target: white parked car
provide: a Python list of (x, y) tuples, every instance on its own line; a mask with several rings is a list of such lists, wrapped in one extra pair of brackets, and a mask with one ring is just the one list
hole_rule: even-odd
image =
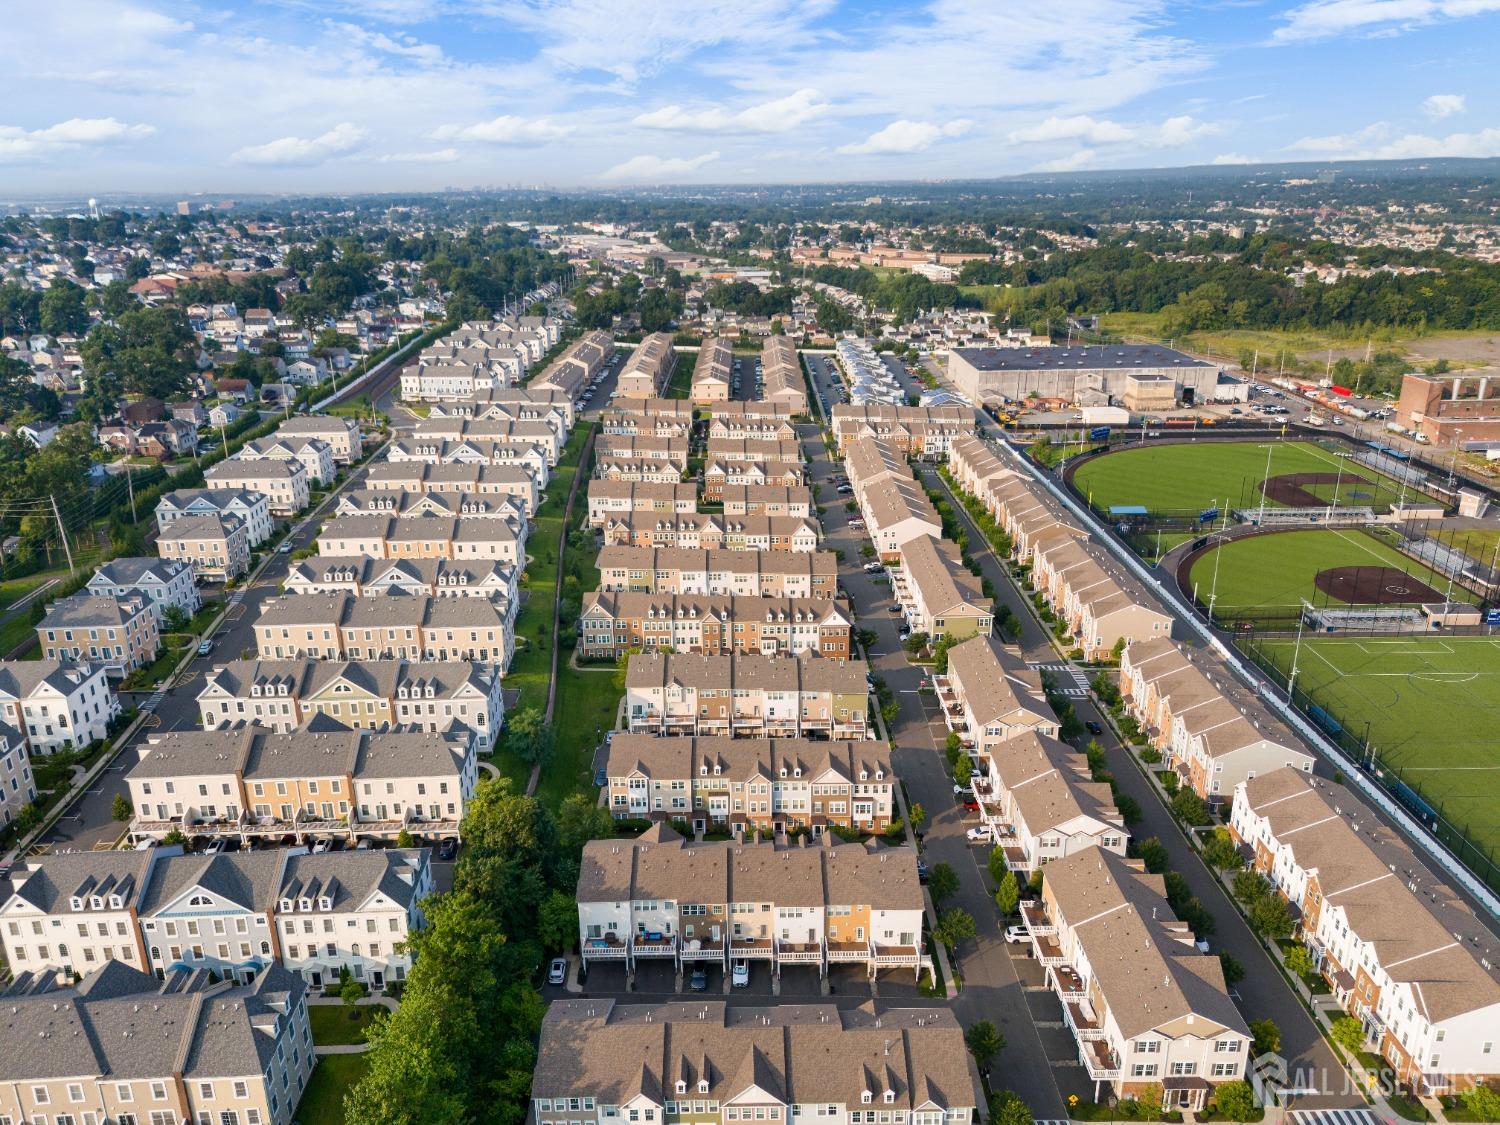
[(1012, 925), (1007, 927), (1005, 934), (1005, 939), (1007, 943), (1016, 944), (1027, 944), (1030, 940), (1030, 936), (1025, 926), (1021, 925)]
[(972, 843), (987, 843), (993, 841), (993, 833), (990, 826), (986, 824), (967, 829), (966, 836), (967, 840)]
[(738, 960), (733, 962), (731, 982), (734, 988), (748, 987), (750, 978), (747, 960)]

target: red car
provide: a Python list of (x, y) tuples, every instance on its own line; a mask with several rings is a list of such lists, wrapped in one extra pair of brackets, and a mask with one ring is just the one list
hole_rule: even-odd
[(976, 799), (970, 798), (962, 801), (962, 808), (968, 812), (979, 812), (979, 805)]

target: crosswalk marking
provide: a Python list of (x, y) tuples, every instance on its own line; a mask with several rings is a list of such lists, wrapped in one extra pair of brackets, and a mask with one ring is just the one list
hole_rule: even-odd
[(1376, 1117), (1369, 1109), (1328, 1109), (1326, 1110), (1292, 1110), (1287, 1115), (1295, 1125), (1380, 1125)]
[[(1084, 672), (1069, 664), (1055, 663), (1033, 663), (1029, 665), (1038, 670), (1050, 673), (1059, 680), (1056, 690), (1058, 694), (1068, 697), (1087, 697), (1090, 691), (1088, 678)], [(1072, 680), (1072, 686), (1067, 686), (1066, 680)]]

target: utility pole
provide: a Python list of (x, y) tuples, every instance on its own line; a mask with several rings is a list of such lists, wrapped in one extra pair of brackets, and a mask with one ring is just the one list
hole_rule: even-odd
[(133, 490), (133, 475), (131, 465), (127, 461), (127, 486), (129, 495), (132, 514), (132, 522), (137, 522), (138, 518)]
[(50, 494), (49, 499), (59, 530), (66, 556), (68, 560), (70, 575), (75, 571), (74, 562), (66, 530), (63, 524), (55, 498), (55, 494)]

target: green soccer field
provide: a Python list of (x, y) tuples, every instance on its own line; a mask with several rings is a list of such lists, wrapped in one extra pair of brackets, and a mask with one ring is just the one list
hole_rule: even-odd
[[(1297, 474), (1344, 472), (1342, 484), (1310, 485), (1307, 489), (1323, 500), (1332, 501), (1336, 490), (1339, 506), (1372, 507), (1379, 513), (1392, 507), (1402, 497), (1399, 483), (1308, 441), (1214, 442), (1147, 444), (1096, 457), (1079, 466), (1072, 480), (1075, 486), (1100, 512), (1117, 505), (1142, 505), (1152, 512), (1203, 510), (1214, 506), (1255, 507), (1263, 501), (1257, 485), (1266, 478)], [(1268, 507), (1281, 507), (1276, 501), (1266, 501)]]
[[(1427, 636), (1395, 638), (1304, 638), (1299, 651), (1297, 686), (1333, 715), (1358, 741), (1368, 737), (1380, 760), (1493, 859), (1500, 844), (1500, 730), (1500, 638)], [(1256, 647), (1285, 673), (1291, 666), (1295, 641), (1256, 642)]]
[[(1314, 581), (1320, 571), (1344, 567), (1387, 567), (1397, 569), (1444, 595), (1448, 594), (1448, 579), (1359, 530), (1323, 528), (1261, 534), (1233, 540), (1203, 553), (1192, 564), (1187, 592), (1206, 605), (1215, 592), (1214, 609), (1219, 620), (1235, 617), (1246, 618), (1294, 615), (1304, 599), (1317, 605), (1347, 603), (1318, 589)], [(1453, 600), (1475, 600), (1470, 592), (1454, 584), (1452, 592)], [(1431, 599), (1414, 597), (1411, 605)]]

